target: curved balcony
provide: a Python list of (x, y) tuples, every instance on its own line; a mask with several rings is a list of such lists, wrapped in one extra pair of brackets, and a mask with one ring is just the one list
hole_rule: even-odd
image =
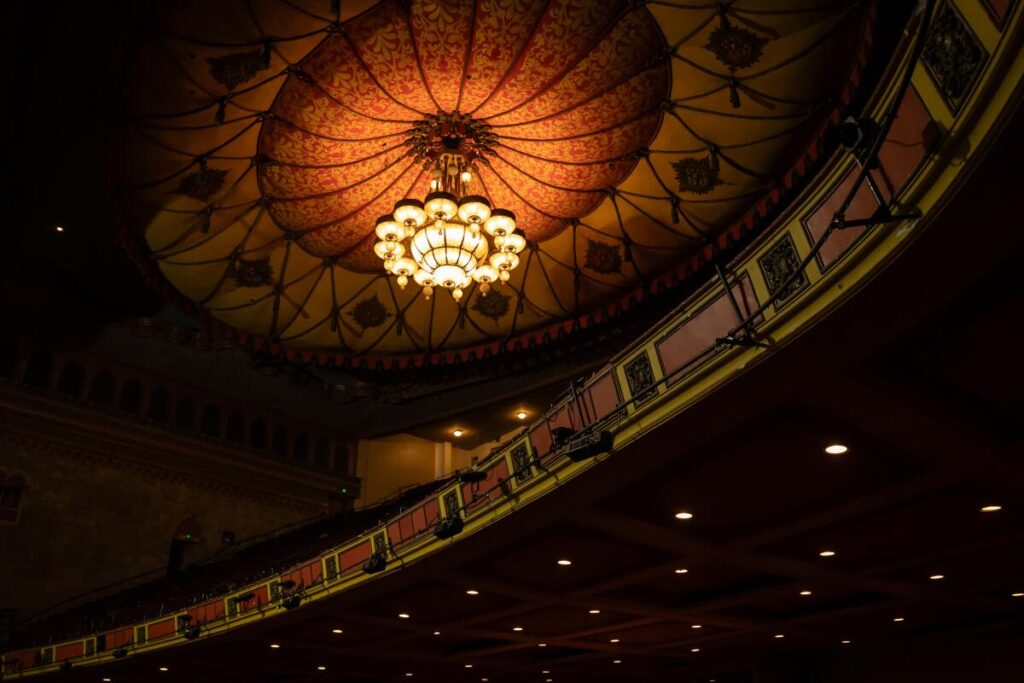
[[(615, 597), (616, 575), (639, 581), (680, 569), (678, 554), (692, 555), (727, 577), (721, 565), (743, 564), (762, 572), (836, 583), (835, 571), (781, 556), (830, 553), (825, 538), (802, 539), (800, 548), (786, 545), (798, 534), (838, 520), (799, 516), (760, 535), (721, 506), (719, 526), (700, 542), (660, 525), (670, 483), (687, 482), (685, 499), (713, 506), (699, 479), (679, 478), (680, 452), (697, 459), (709, 435), (728, 436), (731, 425), (758, 417), (766, 442), (775, 439), (771, 415), (757, 417), (754, 403), (744, 408), (744, 392), (787, 382), (781, 367), (821, 368), (824, 357), (847, 352), (858, 337), (822, 336), (821, 330), (842, 308), (840, 331), (883, 321), (856, 321), (857, 297), (894, 262), (927, 263), (929, 225), (941, 220), (953, 197), (992, 146), (1016, 110), (1024, 74), (1022, 14), (1019, 4), (1000, 21), (975, 2), (937, 2), (914, 18), (888, 73), (860, 116), (877, 124), (877, 133), (830, 158), (816, 178), (758, 241), (729, 262), (719, 262), (713, 277), (604, 368), (574, 386), (552, 409), (469, 473), (390, 520), (269, 577), (175, 613), (66, 641), (4, 654), (4, 673), (10, 681), (69, 668), (119, 672), (117, 680), (148, 680), (183, 647), (177, 672), (196, 680), (214, 680), (186, 656), (189, 649), (224, 647), (225, 657), (245, 658), (244, 649), (286, 639), (291, 628), (318, 634), (310, 648), (327, 658), (336, 624), (352, 618), (366, 634), (352, 646), (357, 651), (376, 631), (400, 644), (389, 630), (404, 613), (412, 618), (406, 640), (430, 640), (435, 622), (467, 626), (447, 599), (453, 584), (503, 599), (489, 604), (493, 618), (473, 632), (485, 640), (473, 656), (499, 656), (498, 623), (518, 602), (629, 615), (619, 628), (638, 632), (662, 619), (693, 623), (703, 613), (710, 630), (737, 629), (768, 638), (751, 616), (675, 609), (664, 601), (644, 612)], [(620, 649), (614, 631), (580, 627), (572, 639), (544, 633), (542, 616), (536, 616), (528, 634), (511, 636), (517, 647), (557, 646), (569, 660), (588, 642), (601, 657), (651, 655), (638, 646)], [(945, 472), (920, 474), (908, 465), (901, 476), (843, 512), (849, 516), (950, 484)], [(942, 606), (986, 610), (986, 601), (961, 599), (868, 574), (845, 585), (858, 594), (893, 593)], [(806, 432), (794, 443), (815, 449), (840, 426), (833, 420), (814, 421), (814, 406), (800, 412)], [(976, 458), (998, 476), (1021, 474), (979, 446)], [(408, 604), (424, 599), (447, 618), (423, 623)], [(812, 640), (822, 636), (793, 619), (789, 633), (771, 635)], [(882, 388), (876, 395), (882, 414), (900, 404)], [(574, 580), (590, 580), (591, 592), (573, 591), (565, 573), (571, 566)], [(859, 470), (856, 486), (872, 488), (879, 473)], [(921, 436), (943, 454), (944, 433)], [(752, 549), (772, 545), (780, 557), (765, 559)], [(949, 48), (973, 40), (953, 65)], [(754, 479), (737, 484), (738, 495), (758, 489)], [(421, 593), (446, 577), (431, 603)], [(947, 458), (950, 471), (962, 472), (967, 465)], [(529, 586), (516, 579), (528, 571), (534, 580)], [(551, 520), (570, 521), (576, 535)], [(861, 433), (863, 447), (881, 447)], [(850, 407), (840, 395), (830, 407)], [(700, 585), (705, 593), (714, 593), (714, 581)], [(598, 532), (616, 538), (617, 544), (605, 543)], [(546, 557), (544, 569), (530, 564), (539, 557)], [(752, 588), (770, 593), (771, 581)], [(956, 493), (972, 502), (973, 489)], [(468, 659), (453, 651), (445, 661)], [(877, 430), (896, 429), (881, 419)], [(847, 605), (854, 613), (868, 600)], [(806, 495), (795, 487), (787, 495)]]

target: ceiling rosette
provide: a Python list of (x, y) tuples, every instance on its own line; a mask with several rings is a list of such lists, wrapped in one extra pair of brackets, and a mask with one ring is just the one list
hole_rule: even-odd
[[(687, 262), (777, 188), (776, 180), (814, 139), (844, 91), (869, 27), (866, 3), (800, 0), (711, 4), (573, 0), (504, 0), (343, 2), (335, 15), (330, 2), (255, 1), (163, 4), (139, 48), (126, 92), (129, 117), (122, 154), (124, 223), (144, 243), (143, 255), (180, 299), (219, 324), (279, 345), (345, 359), (386, 356), (406, 358), (479, 349), (579, 319)], [(415, 151), (431, 121), (456, 114), (466, 120), (481, 154), (475, 165), (480, 193), (514, 213), (529, 242), (510, 281), (486, 294), (472, 287), (461, 302), (398, 288), (373, 253), (375, 221), (403, 197), (426, 195), (431, 174)]]

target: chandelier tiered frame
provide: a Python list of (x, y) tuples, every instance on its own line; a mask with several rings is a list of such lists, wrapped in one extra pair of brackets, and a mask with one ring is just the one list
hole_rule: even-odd
[(485, 196), (469, 193), (473, 176), (467, 156), (457, 152), (443, 152), (433, 161), (435, 176), (423, 201), (413, 198), (404, 198), (396, 203), (392, 214), (377, 219), (375, 231), (379, 240), (374, 248), (386, 271), (396, 276), (399, 287), (404, 289), (411, 277), (421, 287), (425, 298), (430, 299), (436, 286), (448, 289), (457, 303), (471, 282), (477, 282), (485, 295), (493, 282), (506, 283), (520, 260), (518, 255), (526, 246), (525, 236), (517, 227), (514, 212), (493, 207)]

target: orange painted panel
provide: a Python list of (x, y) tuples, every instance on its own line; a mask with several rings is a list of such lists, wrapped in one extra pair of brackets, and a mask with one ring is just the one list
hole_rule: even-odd
[(125, 645), (131, 644), (133, 640), (134, 629), (130, 627), (105, 633), (105, 650), (115, 649)]
[(467, 514), (471, 513), (487, 503), (502, 496), (500, 482), (509, 478), (509, 470), (507, 462), (503, 459), (487, 470), (487, 477), (483, 482), (463, 484), (461, 492)]
[[(850, 169), (840, 184), (832, 192), (827, 199), (802, 221), (812, 243), (816, 243), (828, 227), (835, 212), (840, 206), (852, 188), (859, 169)], [(825, 270), (842, 255), (858, 238), (866, 228), (859, 227), (833, 231), (823, 245), (818, 255), (818, 263)], [(873, 216), (879, 205), (865, 182), (858, 190), (846, 213), (846, 218), (851, 220)]]
[(892, 126), (879, 151), (880, 172), (874, 174), (887, 200), (899, 191), (927, 156), (938, 136), (938, 130), (916, 90), (912, 86), (906, 92)]
[(189, 614), (192, 618), (192, 624), (206, 623), (223, 617), (225, 610), (224, 602), (221, 598), (198, 606), (189, 610)]
[[(708, 349), (714, 346), (717, 339), (726, 335), (738, 324), (739, 320), (730, 300), (724, 292), (655, 345), (665, 374), (669, 375), (685, 367)], [(749, 278), (745, 277), (733, 287), (733, 294), (742, 312), (748, 316), (757, 309), (757, 301)], [(678, 376), (671, 378), (666, 382), (670, 385), (682, 377), (685, 373), (681, 372)]]
[(589, 386), (585, 392), (585, 399), (584, 404), (587, 410), (587, 419), (592, 422), (603, 418), (612, 413), (619, 404), (620, 400), (615, 382), (612, 373), (612, 367)]
[(75, 657), (79, 657), (84, 655), (84, 641), (78, 641), (76, 642), (67, 644), (59, 645), (55, 648), (54, 661), (58, 662), (67, 659)]
[(362, 565), (371, 555), (371, 543), (368, 539), (367, 541), (339, 553), (338, 558), (341, 573), (346, 573), (360, 569)]
[(149, 625), (147, 629), (147, 636), (150, 641), (174, 635), (176, 628), (176, 620), (171, 618)]

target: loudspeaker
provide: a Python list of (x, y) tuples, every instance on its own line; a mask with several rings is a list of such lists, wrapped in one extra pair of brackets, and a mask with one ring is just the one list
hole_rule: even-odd
[(463, 530), (464, 526), (463, 520), (457, 515), (443, 518), (437, 525), (435, 529), (435, 536), (439, 539), (445, 539), (452, 538)]
[(362, 569), (366, 574), (373, 574), (378, 573), (386, 569), (387, 565), (387, 560), (385, 552), (376, 552), (370, 556), (368, 560), (363, 564)]
[(585, 433), (569, 441), (566, 447), (566, 453), (571, 460), (578, 462), (595, 456), (608, 451), (612, 448), (613, 440), (613, 435), (607, 431)]

